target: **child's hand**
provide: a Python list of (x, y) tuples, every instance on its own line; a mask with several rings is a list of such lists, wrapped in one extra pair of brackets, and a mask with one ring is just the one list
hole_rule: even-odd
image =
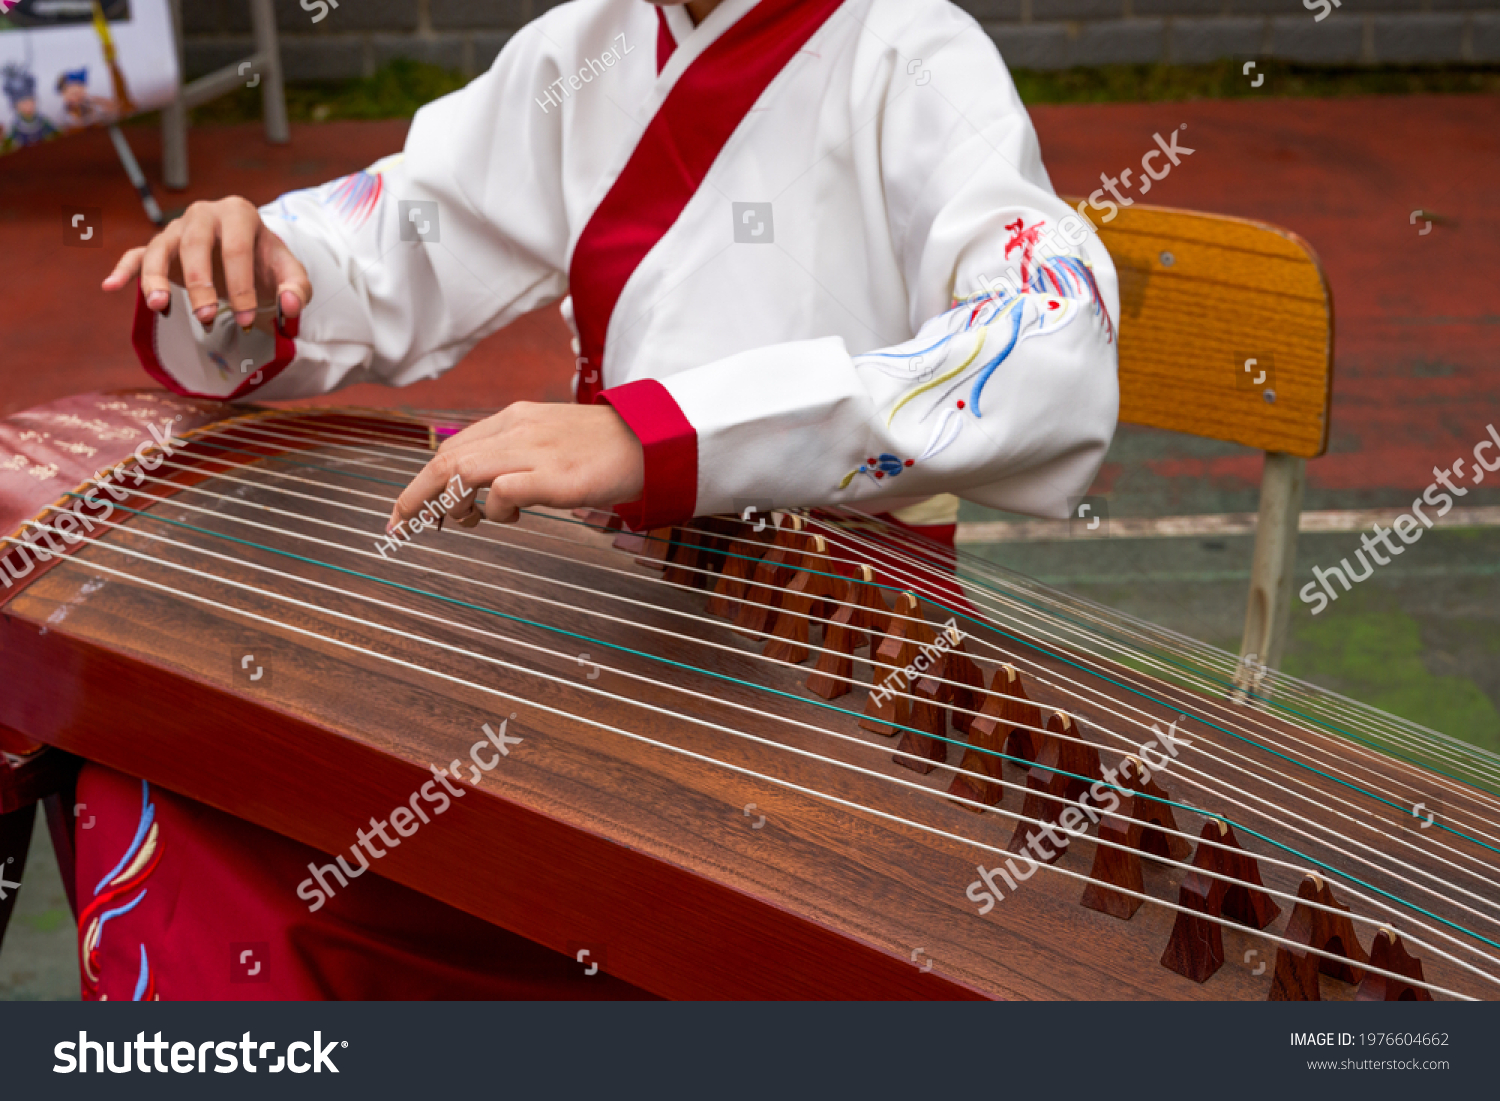
[(641, 443), (611, 406), (518, 402), (443, 442), (437, 454), (399, 496), (386, 531), (415, 515), (447, 489), (461, 490), (459, 502), (447, 514), (470, 528), (482, 518), (475, 506), (475, 490), (491, 487), (482, 511), (484, 516), (496, 522), (515, 522), (522, 508), (538, 505), (562, 508), (606, 507), (639, 499), (645, 482)]
[(221, 295), (228, 299), (240, 327), (249, 328), (256, 319), (256, 310), (262, 301), (279, 304), (286, 318), (296, 317), (310, 300), (313, 292), (305, 269), (280, 238), (265, 226), (256, 207), (244, 198), (231, 197), (217, 202), (196, 202), (145, 246), (129, 250), (102, 284), (105, 291), (119, 290), (138, 274), (148, 308), (160, 313), (169, 304), (169, 280), (175, 277), (185, 287), (195, 316), (206, 326), (213, 324)]

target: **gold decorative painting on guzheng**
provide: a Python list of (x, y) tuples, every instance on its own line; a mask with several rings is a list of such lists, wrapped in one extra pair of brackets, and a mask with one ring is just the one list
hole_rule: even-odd
[(843, 510), (718, 517), (636, 535), (603, 514), (529, 510), (518, 524), (381, 534), (393, 500), (460, 418), (342, 410), (222, 409), (167, 443), (107, 457), (119, 477), (31, 502), (30, 523), (9, 531), (0, 655), (14, 688), (0, 702), (0, 725), (202, 801), (335, 854), (360, 826), (442, 770), (462, 783), (452, 809), (377, 863), (377, 872), (560, 951), (587, 947), (618, 977), (665, 997), (961, 997), (1135, 999), (1489, 999), (1500, 993), (1500, 761), (1481, 751), (1280, 676), (1236, 691), (1234, 658)]

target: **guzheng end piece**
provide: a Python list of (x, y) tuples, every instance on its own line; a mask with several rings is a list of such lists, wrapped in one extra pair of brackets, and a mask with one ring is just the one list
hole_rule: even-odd
[[(637, 537), (642, 540), (641, 552), (635, 560), (638, 565), (654, 569), (665, 569), (668, 557), (674, 542), (674, 528), (664, 527), (650, 530)], [(615, 541), (615, 546), (620, 547), (622, 540), (627, 539), (624, 532)]]
[(1012, 725), (1005, 739), (1004, 753), (1011, 758), (1034, 764), (1041, 749), (1048, 739), (1043, 730), (1043, 715), (1041, 709), (1030, 700), (1025, 690), (1023, 678), (1017, 673), (1004, 690), (1009, 695), (1014, 696), (1017, 702), (1013, 714)]
[(951, 715), (953, 727), (962, 734), (969, 734), (975, 711), (979, 709), (979, 701), (986, 688), (982, 672), (966, 651), (961, 632), (958, 637), (950, 639), (951, 644), (944, 655), (942, 672), (941, 701), (952, 708)]
[(904, 670), (913, 666), (918, 653), (918, 644), (910, 637), (914, 631), (918, 636), (925, 623), (920, 620), (920, 607), (916, 596), (909, 591), (900, 593), (890, 619), (890, 629), (872, 655), (872, 685), (860, 727), (871, 732), (892, 737), (899, 727), (910, 725), (910, 711)]
[(735, 622), (735, 631), (752, 638), (759, 638), (767, 633), (775, 610), (779, 604), (783, 589), (801, 567), (802, 549), (805, 542), (802, 518), (788, 513), (783, 518), (775, 540), (754, 569), (751, 580), (746, 586), (745, 600), (741, 604)]
[(1232, 827), (1223, 824), (1223, 836), (1219, 839), (1233, 848), (1229, 850), (1217, 850), (1221, 864), (1219, 869), (1240, 882), (1225, 889), (1222, 911), (1224, 916), (1238, 923), (1258, 929), (1265, 929), (1279, 916), (1281, 909), (1263, 888), (1258, 862), (1253, 855), (1243, 849)]
[(848, 600), (858, 607), (850, 621), (850, 626), (860, 632), (854, 648), (868, 645), (873, 655), (883, 637), (889, 633), (891, 624), (891, 612), (876, 582), (876, 572), (870, 565), (861, 563), (851, 581)]
[[(1102, 780), (1102, 771), (1097, 747), (1083, 740), (1076, 726), (1065, 712), (1054, 711), (1047, 721), (1046, 732), (1059, 737), (1048, 737), (1027, 779), (1027, 793), (1021, 813), (1023, 817), (1057, 824), (1068, 809), (1081, 816), (1074, 804), (1086, 794), (1092, 782)], [(1025, 821), (1019, 821), (1006, 848), (1013, 852), (1048, 852), (1043, 846), (1048, 830)], [(1044, 861), (1050, 864), (1061, 856), (1060, 849)], [(1071, 831), (1080, 827), (1075, 823), (1064, 827)]]
[[(1193, 869), (1184, 877), (1179, 894), (1179, 904), (1193, 913), (1178, 911), (1169, 943), (1160, 963), (1200, 983), (1207, 980), (1224, 962), (1220, 924), (1196, 915), (1225, 918), (1263, 930), (1281, 911), (1263, 888), (1255, 858), (1243, 850), (1231, 826), (1217, 819), (1209, 819), (1204, 825), (1192, 862)], [(1198, 869), (1230, 879), (1205, 876)], [(1206, 839), (1218, 845), (1203, 844)]]
[(747, 524), (741, 524), (745, 531), (726, 536), (723, 566), (708, 606), (709, 614), (728, 619), (736, 619), (741, 611), (749, 589), (747, 581), (753, 577), (757, 566), (770, 546), (770, 541), (764, 539)]
[(593, 508), (581, 508), (572, 510), (572, 515), (590, 527), (602, 532), (619, 532), (622, 528), (622, 519), (615, 513)]
[(645, 534), (622, 529), (616, 536), (612, 543), (614, 549), (631, 554), (640, 555), (645, 553), (648, 545)]
[(1149, 798), (1133, 798), (1132, 816), (1144, 825), (1137, 840), (1140, 851), (1149, 856), (1164, 860), (1186, 861), (1192, 852), (1192, 845), (1180, 834), (1171, 805), (1167, 802), (1168, 794), (1151, 776), (1147, 767), (1135, 755), (1124, 758), (1129, 763), (1130, 773), (1123, 761), (1119, 771), (1122, 781)]
[(1128, 921), (1144, 902), (1141, 898), (1122, 893), (1126, 891), (1144, 893), (1143, 867), (1138, 850), (1143, 826), (1135, 817), (1130, 803), (1137, 801), (1137, 796), (1123, 795), (1119, 814), (1102, 817), (1098, 828), (1098, 840), (1112, 842), (1125, 848), (1102, 844), (1096, 845), (1094, 862), (1090, 874), (1091, 882), (1085, 887), (1080, 905)]
[[(1367, 962), (1371, 968), (1378, 968), (1405, 976), (1419, 983), (1425, 982), (1421, 961), (1406, 951), (1397, 934), (1388, 927), (1382, 927), (1376, 934)], [(1432, 1001), (1431, 994), (1422, 986), (1412, 985), (1370, 971), (1366, 974), (1355, 995), (1355, 1001)]]
[[(1006, 739), (1017, 722), (1022, 722), (1024, 692), (1018, 672), (1008, 664), (996, 669), (989, 690), (983, 693), (983, 703), (977, 715), (969, 716), (968, 741), (959, 767), (947, 794), (991, 806), (1001, 805), (1005, 789), (995, 781), (1002, 780)], [(990, 779), (980, 780), (963, 773), (978, 773)], [(968, 804), (960, 804), (977, 813), (980, 809)], [(1038, 713), (1036, 725), (1041, 725)]]
[(894, 760), (898, 764), (924, 775), (946, 762), (949, 743), (945, 740), (947, 733), (947, 709), (941, 705), (942, 686), (931, 677), (920, 677), (910, 690), (914, 698), (911, 702), (908, 729), (903, 731)]
[[(1199, 874), (1198, 867), (1220, 872), (1222, 863), (1218, 858), (1219, 850), (1199, 843), (1193, 861), (1194, 868), (1184, 876), (1179, 892), (1178, 904), (1185, 909), (1177, 912), (1169, 942), (1160, 961), (1163, 966), (1199, 983), (1206, 982), (1222, 965), (1225, 960), (1220, 923), (1199, 916), (1221, 917), (1225, 881)], [(1202, 836), (1222, 840), (1229, 827), (1224, 823), (1211, 819), (1204, 824)]]
[(772, 638), (763, 649), (763, 656), (798, 664), (808, 659), (811, 622), (823, 610), (826, 600), (836, 595), (826, 541), (820, 536), (809, 536), (809, 546), (802, 556), (801, 569), (789, 582), (781, 595), (780, 606), (771, 629)]
[[(1278, 947), (1275, 971), (1268, 1000), (1321, 1000), (1318, 978), (1320, 972), (1344, 982), (1359, 984), (1365, 973), (1353, 964), (1368, 964), (1369, 958), (1359, 943), (1348, 908), (1337, 902), (1330, 887), (1316, 873), (1308, 873), (1299, 887), (1298, 897), (1287, 926), (1285, 937), (1305, 947), (1338, 954), (1349, 962), (1282, 946)], [(1310, 902), (1331, 906), (1341, 912), (1335, 914), (1306, 904)]]
[(702, 587), (706, 576), (703, 570), (705, 566), (702, 553), (703, 533), (691, 528), (673, 527), (664, 562), (666, 566), (663, 578), (666, 583), (694, 587)]
[(850, 625), (860, 610), (849, 602), (854, 583), (845, 580), (832, 582), (841, 605), (825, 626), (822, 644), (823, 651), (804, 685), (808, 691), (826, 700), (832, 700), (849, 693), (853, 687), (853, 652), (864, 634)]

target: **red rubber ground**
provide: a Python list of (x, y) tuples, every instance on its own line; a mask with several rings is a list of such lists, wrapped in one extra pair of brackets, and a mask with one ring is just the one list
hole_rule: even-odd
[[(1053, 182), (1062, 192), (1085, 193), (1098, 185), (1099, 172), (1137, 166), (1154, 138), (1187, 123), (1178, 141), (1194, 151), (1149, 196), (1156, 203), (1241, 215), (1283, 225), (1307, 237), (1322, 258), (1334, 291), (1337, 316), (1335, 395), (1331, 452), (1310, 467), (1311, 484), (1327, 490), (1420, 489), (1431, 481), (1430, 465), (1469, 452), (1489, 421), (1500, 421), (1500, 208), (1488, 193), (1500, 173), (1500, 97), (1424, 96), (1041, 107), (1033, 111)], [(0, 313), (0, 414), (72, 392), (144, 381), (127, 343), (131, 301), (96, 289), (118, 254), (152, 233), (103, 133), (88, 133), (0, 160), (0, 246), (8, 283)], [(400, 147), (406, 123), (393, 121), (295, 125), (290, 146), (267, 146), (257, 126), (197, 129), (191, 135), (193, 186), (186, 193), (157, 192), (167, 208), (235, 192), (257, 202), (355, 170)], [(343, 391), (329, 401), (424, 407), (495, 407), (519, 398), (565, 400), (571, 363), (562, 322), (550, 307), (491, 337), (447, 377), (400, 390), (363, 386)], [(1164, 479), (1207, 479), (1226, 488), (1258, 482), (1259, 458), (1245, 454), (1202, 460), (1168, 453), (1151, 460), (1152, 473)], [(100, 248), (66, 247), (64, 209), (71, 206), (101, 209)], [(154, 127), (127, 131), (154, 182), (161, 147)], [(1410, 214), (1418, 209), (1443, 217), (1425, 236)], [(1119, 472), (1110, 463), (1096, 489), (1107, 493)]]

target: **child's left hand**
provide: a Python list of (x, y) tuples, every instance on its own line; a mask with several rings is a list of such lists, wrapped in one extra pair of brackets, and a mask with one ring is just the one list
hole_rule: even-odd
[(447, 514), (470, 528), (479, 522), (481, 511), (475, 504), (475, 492), (486, 485), (491, 489), (482, 508), (484, 518), (505, 523), (516, 521), (522, 508), (537, 505), (559, 508), (608, 507), (640, 498), (645, 483), (642, 445), (620, 416), (610, 406), (519, 402), (450, 438), (398, 498), (386, 531), (415, 515), (458, 480), (463, 493)]

